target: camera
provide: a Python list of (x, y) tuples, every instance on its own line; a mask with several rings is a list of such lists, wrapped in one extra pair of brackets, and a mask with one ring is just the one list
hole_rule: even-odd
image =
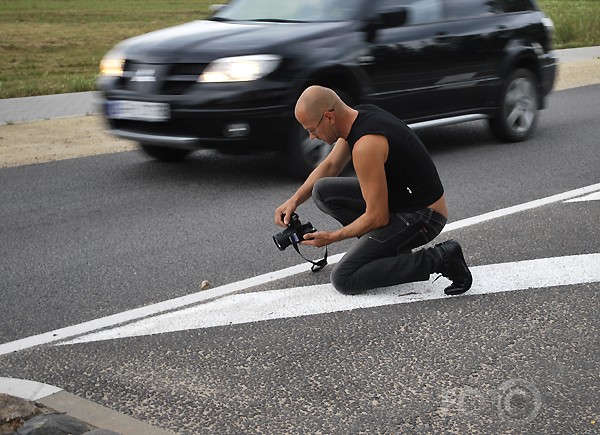
[(273, 236), (273, 240), (280, 251), (284, 250), (291, 244), (295, 245), (303, 240), (304, 234), (312, 233), (317, 231), (310, 222), (302, 224), (297, 214), (293, 213), (287, 228), (281, 232)]

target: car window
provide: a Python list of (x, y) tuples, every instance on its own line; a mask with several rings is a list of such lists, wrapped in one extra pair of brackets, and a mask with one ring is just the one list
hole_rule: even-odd
[(396, 7), (405, 7), (407, 12), (407, 20), (406, 24), (416, 24), (440, 21), (443, 19), (443, 7), (442, 0), (382, 0), (378, 3), (377, 7), (379, 11), (384, 11)]
[(214, 20), (229, 21), (251, 21), (312, 22), (335, 21), (345, 21), (355, 17), (362, 6), (361, 0), (241, 0), (232, 0), (227, 6), (221, 9), (210, 18)]
[(519, 12), (535, 10), (531, 0), (500, 0), (499, 3), (501, 3), (504, 11), (508, 13), (515, 12)]
[(503, 12), (500, 2), (495, 0), (445, 0), (446, 19), (464, 19), (498, 14)]

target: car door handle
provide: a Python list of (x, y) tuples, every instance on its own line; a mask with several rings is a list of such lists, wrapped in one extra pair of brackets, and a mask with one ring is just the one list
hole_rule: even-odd
[(499, 36), (503, 36), (507, 34), (508, 32), (508, 27), (503, 25), (498, 25), (495, 30), (494, 35)]
[(449, 39), (450, 37), (450, 35), (446, 32), (439, 32), (435, 34), (434, 38), (436, 42), (443, 42)]

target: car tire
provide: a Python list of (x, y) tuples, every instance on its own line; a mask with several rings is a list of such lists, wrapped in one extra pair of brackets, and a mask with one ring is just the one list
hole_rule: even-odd
[(538, 81), (536, 77), (530, 70), (524, 69), (516, 69), (509, 77), (500, 97), (498, 110), (496, 116), (489, 120), (489, 124), (494, 135), (503, 141), (516, 142), (522, 141), (528, 138), (532, 133), (537, 123), (538, 115), (538, 103), (539, 99), (538, 90)]
[(171, 148), (152, 145), (141, 143), (140, 146), (143, 151), (148, 155), (160, 161), (169, 162), (178, 162), (184, 160), (191, 151), (190, 150)]
[[(331, 151), (333, 146), (323, 141), (317, 140), (311, 140), (309, 135), (295, 119), (292, 125), (290, 137), (284, 153), (285, 162), (288, 173), (294, 177), (300, 179), (305, 179)], [(352, 98), (344, 91), (338, 89), (334, 89), (343, 101), (350, 106), (354, 104)]]
[(299, 123), (294, 122), (291, 129), (291, 135), (284, 154), (285, 163), (288, 173), (294, 177), (300, 179), (306, 178), (331, 151), (332, 146), (320, 140), (311, 140), (309, 136)]

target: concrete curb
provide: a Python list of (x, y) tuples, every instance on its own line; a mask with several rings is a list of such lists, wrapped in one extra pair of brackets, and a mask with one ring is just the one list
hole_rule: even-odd
[(555, 52), (560, 62), (568, 62), (591, 59), (600, 58), (600, 46), (594, 46), (590, 47), (584, 47), (569, 49), (556, 50)]
[(10, 378), (0, 377), (0, 393), (19, 398), (24, 400), (37, 402), (48, 408), (75, 418), (98, 428), (118, 433), (122, 435), (168, 435), (173, 433), (150, 425), (126, 415), (102, 406), (67, 392), (57, 387), (32, 381)]
[(93, 91), (91, 92), (71, 93), (20, 98), (0, 99), (0, 125), (7, 124), (61, 118), (74, 117), (99, 114), (99, 91)]

